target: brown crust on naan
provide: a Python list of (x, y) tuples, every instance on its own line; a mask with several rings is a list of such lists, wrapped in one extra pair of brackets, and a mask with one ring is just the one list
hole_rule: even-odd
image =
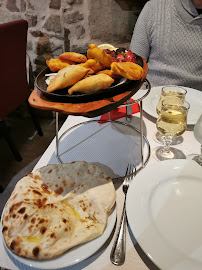
[(15, 187), (5, 207), (2, 220), (3, 234), (7, 247), (16, 254), (23, 257), (39, 260), (49, 259), (62, 254), (68, 250), (75, 246), (93, 239), (101, 235), (105, 229), (107, 223), (107, 219), (113, 208), (115, 203), (115, 190), (111, 178), (104, 173), (99, 167), (91, 163), (77, 161), (69, 164), (61, 164), (57, 165), (51, 164), (41, 168), (21, 179)]

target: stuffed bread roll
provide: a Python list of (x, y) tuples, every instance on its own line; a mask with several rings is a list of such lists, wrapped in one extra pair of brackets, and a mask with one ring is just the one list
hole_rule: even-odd
[(135, 63), (131, 62), (122, 62), (120, 63), (114, 62), (111, 64), (111, 68), (112, 76), (114, 75), (112, 74), (119, 75), (120, 75), (130, 80), (140, 80), (142, 77), (144, 73), (144, 71), (142, 67)]
[(94, 59), (89, 59), (84, 63), (80, 64), (78, 64), (87, 68), (91, 68), (91, 69), (95, 71), (93, 72), (97, 72), (103, 69), (104, 67), (103, 65), (96, 60)]
[(108, 54), (107, 54), (105, 50), (103, 50), (95, 45), (96, 44), (91, 44), (90, 43), (89, 48), (87, 51), (87, 55), (88, 59), (95, 59), (101, 63), (104, 67), (109, 68), (110, 68), (111, 64), (113, 61), (112, 57)]
[(78, 82), (69, 89), (68, 92), (71, 96), (74, 92), (90, 93), (93, 93), (98, 91), (101, 90), (109, 88), (110, 86), (114, 81), (114, 79), (109, 76), (105, 74), (100, 74), (96, 75), (93, 75), (86, 78)]
[(84, 63), (88, 60), (87, 59), (85, 55), (73, 52), (66, 52), (62, 54), (59, 57), (60, 60), (65, 61), (72, 61), (78, 63)]
[(48, 87), (47, 88), (47, 92), (52, 92), (56, 90), (66, 88), (66, 87), (74, 85), (76, 83), (80, 80), (84, 78), (89, 74), (93, 74), (94, 72), (92, 69), (83, 67), (79, 65), (69, 65), (69, 66), (58, 71), (57, 75), (52, 79), (51, 80)]
[(52, 72), (55, 72), (60, 70), (68, 66), (74, 62), (70, 63), (68, 62), (64, 62), (59, 59), (57, 59), (51, 58), (50, 60), (46, 60), (46, 63), (49, 68)]

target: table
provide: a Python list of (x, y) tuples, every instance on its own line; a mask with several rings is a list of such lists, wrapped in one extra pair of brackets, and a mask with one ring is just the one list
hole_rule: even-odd
[[(114, 266), (110, 261), (109, 255), (112, 247), (118, 226), (121, 214), (123, 203), (124, 196), (122, 190), (121, 186), (121, 182), (116, 182), (117, 186), (116, 192), (117, 196), (117, 222), (115, 230), (110, 237), (103, 247), (99, 250), (92, 256), (84, 261), (71, 267), (65, 268), (70, 270), (85, 269), (91, 270), (98, 269), (102, 269), (106, 270), (111, 269), (117, 269), (117, 266)], [(149, 259), (144, 253), (136, 242), (129, 228), (126, 238), (127, 242), (126, 251), (126, 259), (125, 264), (119, 267), (119, 269), (129, 269), (148, 270), (146, 269), (154, 270), (158, 269)], [(187, 131), (182, 135), (183, 143), (174, 146), (183, 152), (186, 155), (193, 153), (199, 153), (200, 148), (200, 144), (195, 140), (193, 133), (193, 126), (188, 126)], [(152, 139), (156, 131), (155, 122), (154, 118), (144, 113), (144, 133), (148, 139), (150, 143), (151, 149), (151, 156), (149, 161), (146, 166), (149, 166), (157, 162), (153, 156), (154, 148), (159, 144)], [(13, 270), (19, 269), (33, 269), (26, 266), (22, 268), (22, 265), (15, 265), (9, 257), (5, 251), (1, 240), (0, 243), (0, 266)], [(84, 121), (88, 121), (91, 119), (81, 116), (69, 116), (59, 131), (59, 137), (66, 130), (76, 124)], [(36, 165), (34, 170), (41, 167), (46, 165), (49, 161), (55, 150), (56, 140), (54, 139), (49, 146), (41, 158)], [(139, 112), (132, 117), (130, 124), (135, 126), (139, 125)], [(123, 117), (120, 121), (127, 121)], [(99, 119), (99, 117), (92, 119)], [(144, 103), (143, 108), (144, 110)]]

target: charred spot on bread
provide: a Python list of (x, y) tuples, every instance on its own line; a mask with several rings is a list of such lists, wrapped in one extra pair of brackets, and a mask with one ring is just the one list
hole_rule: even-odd
[(18, 212), (18, 213), (23, 214), (25, 212), (26, 208), (27, 207), (25, 207), (21, 208)]
[(64, 179), (62, 182), (64, 187), (67, 186), (67, 183)]
[(42, 227), (40, 230), (40, 233), (43, 234), (46, 232), (47, 228), (46, 227)]
[(20, 243), (18, 240), (14, 239), (11, 243), (10, 246), (11, 250), (16, 250)]
[(22, 202), (17, 202), (19, 203), (14, 203), (9, 210), (10, 215), (11, 214), (16, 210), (22, 205)]
[(32, 252), (33, 252), (34, 257), (38, 257), (40, 249), (38, 248), (40, 247), (35, 247)]
[(56, 189), (55, 192), (57, 194), (62, 194), (64, 191), (65, 190), (61, 187), (60, 187)]
[(24, 218), (24, 220), (28, 218), (28, 215), (26, 213), (23, 218)]
[(44, 192), (50, 194), (50, 192), (47, 184), (43, 183), (41, 186), (41, 187), (43, 191)]
[(54, 232), (50, 234), (51, 239), (52, 238), (56, 238), (56, 236)]
[(44, 220), (43, 218), (39, 220), (39, 224), (44, 223), (45, 222), (45, 218)]
[(2, 232), (9, 230), (8, 229), (8, 227), (6, 225), (4, 228), (3, 226)]
[(34, 216), (31, 220), (31, 223), (34, 224), (36, 220), (36, 218)]
[(42, 196), (42, 194), (38, 191), (34, 189), (33, 191), (32, 189), (32, 192), (40, 196)]
[(34, 204), (38, 206), (38, 208), (40, 208), (44, 206), (47, 200), (47, 198), (43, 198), (41, 201), (41, 199), (37, 199)]

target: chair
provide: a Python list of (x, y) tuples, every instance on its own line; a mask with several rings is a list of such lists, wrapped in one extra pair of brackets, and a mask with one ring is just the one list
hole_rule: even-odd
[(34, 108), (31, 107), (28, 102), (28, 98), (31, 92), (28, 83), (27, 79), (26, 58), (27, 34), (28, 29), (28, 25), (27, 21), (21, 19), (21, 20), (0, 24), (0, 40), (1, 38), (0, 47), (0, 102), (0, 131), (3, 136), (7, 141), (14, 156), (17, 161), (21, 161), (22, 158), (16, 147), (14, 142), (12, 139), (8, 129), (4, 120), (10, 113), (16, 110), (18, 106), (26, 102), (33, 121), (38, 133), (41, 137), (43, 133), (35, 115)]

